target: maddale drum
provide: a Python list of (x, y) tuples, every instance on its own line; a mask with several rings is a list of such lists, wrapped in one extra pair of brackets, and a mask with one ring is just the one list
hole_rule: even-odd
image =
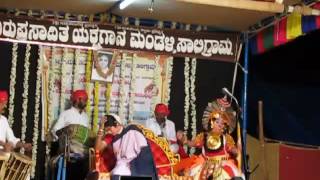
[(2, 172), (3, 170), (1, 167), (0, 175), (0, 179), (7, 180), (26, 180), (27, 178), (30, 174), (32, 165), (32, 159), (22, 154), (16, 153), (11, 153), (10, 157), (9, 157), (8, 161), (4, 162), (5, 163), (5, 167), (4, 172)]

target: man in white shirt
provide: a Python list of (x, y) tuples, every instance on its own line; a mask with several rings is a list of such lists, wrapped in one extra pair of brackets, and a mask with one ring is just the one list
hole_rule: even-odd
[[(77, 129), (82, 128), (84, 128), (88, 130), (89, 124), (89, 119), (85, 111), (84, 112), (88, 98), (87, 94), (85, 90), (77, 90), (75, 91), (74, 91), (71, 98), (72, 102), (72, 106), (71, 108), (66, 110), (61, 113), (57, 121), (52, 128), (51, 132), (54, 137), (54, 140), (57, 140), (59, 136), (63, 133), (68, 133), (69, 135), (75, 132), (69, 132), (74, 129), (68, 127), (76, 127)], [(77, 126), (72, 126), (75, 125)]]
[(22, 143), (19, 139), (15, 137), (13, 131), (9, 125), (6, 117), (2, 115), (4, 111), (7, 106), (8, 98), (8, 94), (6, 91), (2, 90), (0, 90), (0, 151), (10, 152), (11, 151), (16, 148), (23, 148), (27, 151), (29, 151), (32, 149), (32, 145), (29, 143)]
[(164, 137), (169, 141), (170, 145), (170, 149), (175, 153), (177, 153), (179, 148), (178, 144), (177, 143), (176, 134), (175, 125), (172, 121), (167, 119), (167, 115), (168, 116), (170, 112), (168, 108), (165, 104), (164, 104), (161, 103), (156, 105), (154, 113), (154, 117), (148, 120), (147, 119), (146, 126), (147, 128), (152, 130), (157, 136)]
[[(68, 161), (67, 168), (67, 179), (75, 179), (80, 180), (84, 179), (87, 173), (88, 169), (88, 148), (86, 144), (88, 133), (89, 119), (85, 111), (86, 104), (88, 100), (87, 94), (85, 90), (77, 90), (72, 93), (71, 99), (72, 101), (72, 107), (62, 112), (59, 117), (57, 121), (52, 128), (51, 131), (54, 141), (59, 140), (59, 149), (60, 153), (64, 153), (65, 158), (69, 156), (72, 161)], [(68, 150), (66, 153), (65, 151), (66, 146)]]

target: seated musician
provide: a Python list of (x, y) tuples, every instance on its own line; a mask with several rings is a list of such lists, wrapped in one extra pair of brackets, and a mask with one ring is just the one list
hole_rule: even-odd
[[(153, 159), (152, 155), (151, 150), (147, 142), (147, 140), (141, 131), (137, 126), (132, 124), (125, 127), (122, 124), (120, 117), (114, 114), (106, 115), (105, 129), (113, 136), (112, 142), (111, 142), (114, 154), (116, 158), (116, 162), (115, 166), (111, 172), (111, 180), (119, 179), (119, 176), (149, 176), (156, 180), (158, 179), (155, 165)], [(98, 138), (96, 146), (101, 150), (107, 147), (107, 142), (102, 139), (103, 138)]]
[[(226, 99), (218, 99), (212, 103), (207, 108), (204, 114), (202, 121), (203, 127), (205, 131), (197, 135), (192, 141), (188, 141), (187, 144), (192, 147), (202, 148), (202, 155), (198, 156), (193, 156), (189, 159), (183, 160), (174, 168), (177, 173), (183, 171), (187, 172), (189, 176), (190, 175), (203, 179), (211, 178), (220, 180), (221, 179), (230, 179), (237, 176), (241, 176), (240, 172), (237, 166), (236, 157), (238, 153), (238, 149), (233, 139), (230, 134), (235, 126), (235, 115), (229, 103), (227, 103)], [(192, 171), (198, 168), (197, 167), (203, 171)]]
[(16, 138), (13, 133), (13, 131), (9, 125), (7, 119), (3, 114), (7, 106), (8, 99), (8, 95), (7, 91), (1, 90), (0, 91), (0, 151), (10, 152), (11, 151), (17, 148), (23, 148), (27, 151), (31, 151), (32, 149), (32, 145), (29, 143), (24, 143), (19, 140), (21, 139)]
[(88, 149), (85, 143), (86, 143), (88, 133), (89, 121), (88, 117), (85, 111), (85, 109), (88, 98), (87, 94), (85, 90), (77, 90), (72, 93), (71, 99), (72, 101), (72, 108), (68, 109), (61, 113), (57, 121), (52, 128), (51, 132), (55, 140), (59, 140), (59, 149), (60, 153), (64, 153), (66, 146), (69, 151), (64, 155), (70, 157), (71, 160), (68, 165), (67, 169), (69, 169), (67, 173), (67, 179), (84, 179), (87, 173), (88, 169)]
[(175, 124), (171, 120), (167, 119), (167, 117), (170, 113), (169, 108), (164, 104), (160, 103), (156, 105), (154, 113), (154, 117), (146, 121), (146, 127), (154, 132), (157, 136), (164, 137), (169, 141), (171, 151), (175, 153), (178, 153), (179, 147), (177, 143)]

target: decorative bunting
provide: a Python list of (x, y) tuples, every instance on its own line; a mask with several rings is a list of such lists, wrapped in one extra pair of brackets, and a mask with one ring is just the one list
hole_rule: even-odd
[(258, 53), (266, 52), (265, 51), (263, 43), (263, 32), (262, 34), (261, 32), (257, 34), (257, 47)]
[(302, 31), (301, 22), (302, 17), (301, 14), (297, 13), (292, 13), (289, 17), (288, 15), (287, 24), (287, 39), (290, 40), (291, 40), (301, 35), (302, 35)]
[(252, 54), (257, 54), (258, 52), (257, 45), (257, 41), (256, 37), (258, 36), (253, 36), (250, 40), (250, 45)]
[(302, 14), (294, 13), (289, 16), (284, 18), (277, 22), (275, 22), (274, 26), (269, 27), (264, 30), (259, 32), (254, 36), (250, 38), (250, 46), (252, 54), (262, 53), (269, 49), (283, 44), (288, 42), (288, 40), (292, 40), (299, 36), (320, 28), (320, 16), (300, 16)]
[(303, 16), (302, 19), (302, 31), (303, 33), (307, 33), (316, 29), (317, 28), (316, 23), (316, 17), (314, 16)]
[(269, 49), (273, 47), (274, 47), (274, 35), (273, 37), (274, 31), (274, 27), (272, 26), (270, 27), (269, 27), (263, 31), (263, 45), (265, 50)]
[(283, 44), (287, 42), (286, 32), (287, 22), (287, 18), (284, 18), (282, 19), (275, 24), (274, 33), (274, 45), (277, 46)]

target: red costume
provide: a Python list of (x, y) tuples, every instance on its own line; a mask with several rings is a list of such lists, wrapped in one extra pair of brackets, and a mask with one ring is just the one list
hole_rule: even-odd
[(107, 146), (103, 151), (103, 152), (96, 151), (96, 170), (100, 172), (110, 172), (114, 167), (116, 162), (116, 158), (114, 155), (113, 149), (111, 143), (113, 139), (113, 137), (111, 134), (107, 134), (104, 140), (107, 145)]

